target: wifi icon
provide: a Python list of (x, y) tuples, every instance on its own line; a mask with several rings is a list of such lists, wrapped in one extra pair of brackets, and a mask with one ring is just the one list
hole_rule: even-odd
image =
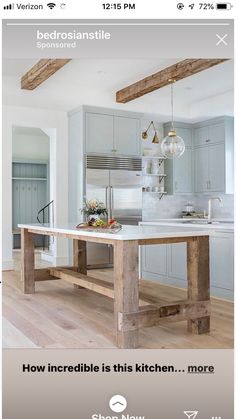
[(51, 9), (52, 9), (57, 5), (54, 3), (48, 3), (47, 6)]

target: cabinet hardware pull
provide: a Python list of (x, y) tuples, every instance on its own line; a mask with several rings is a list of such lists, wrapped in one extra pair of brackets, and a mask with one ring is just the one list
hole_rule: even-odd
[(112, 152), (116, 152), (118, 150), (116, 149), (112, 149)]
[(206, 142), (210, 142), (210, 139), (207, 139)]

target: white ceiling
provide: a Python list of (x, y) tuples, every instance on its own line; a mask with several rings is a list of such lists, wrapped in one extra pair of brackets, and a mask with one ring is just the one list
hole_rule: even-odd
[[(180, 60), (177, 59), (161, 60), (153, 59), (129, 59), (118, 60), (98, 59), (81, 59), (71, 61), (36, 89), (32, 91), (21, 90), (20, 85), (21, 76), (35, 64), (36, 60), (20, 59), (8, 59), (3, 62), (3, 103), (8, 105), (25, 106), (57, 110), (68, 111), (83, 104), (110, 107), (126, 110), (138, 111), (148, 113), (161, 122), (165, 122), (170, 119), (170, 86), (165, 87), (126, 104), (118, 104), (115, 100), (115, 92), (124, 87), (166, 67)], [(233, 115), (233, 60), (224, 63), (175, 83), (175, 119), (193, 122), (221, 115)]]

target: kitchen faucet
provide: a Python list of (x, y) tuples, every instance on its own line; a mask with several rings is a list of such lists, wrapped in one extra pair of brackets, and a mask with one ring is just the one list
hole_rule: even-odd
[(218, 200), (220, 204), (221, 207), (222, 205), (222, 199), (219, 197), (211, 197), (210, 199), (209, 197), (208, 204), (208, 215), (207, 220), (209, 221), (207, 221), (210, 225), (212, 222), (212, 201), (214, 200)]

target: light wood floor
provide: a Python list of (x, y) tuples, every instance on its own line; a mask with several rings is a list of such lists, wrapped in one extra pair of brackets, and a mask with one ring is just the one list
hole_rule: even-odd
[[(14, 348), (34, 348), (38, 347), (51, 348), (115, 348), (113, 321), (113, 301), (106, 297), (83, 289), (75, 290), (73, 286), (60, 280), (39, 282), (36, 283), (36, 293), (32, 295), (23, 295), (20, 290), (20, 276), (18, 256), (14, 267), (18, 270), (4, 272), (3, 277), (3, 346)], [(192, 335), (186, 331), (186, 322), (172, 323), (167, 323), (157, 326), (140, 330), (140, 348), (200, 348), (233, 348), (233, 303), (213, 298), (212, 303), (211, 333), (206, 335)], [(158, 285), (156, 291), (161, 300), (168, 302), (169, 301), (184, 299), (186, 295), (185, 291), (169, 286)], [(111, 280), (112, 270), (90, 270), (89, 274), (103, 279)], [(38, 267), (44, 267), (45, 263), (38, 263)]]

